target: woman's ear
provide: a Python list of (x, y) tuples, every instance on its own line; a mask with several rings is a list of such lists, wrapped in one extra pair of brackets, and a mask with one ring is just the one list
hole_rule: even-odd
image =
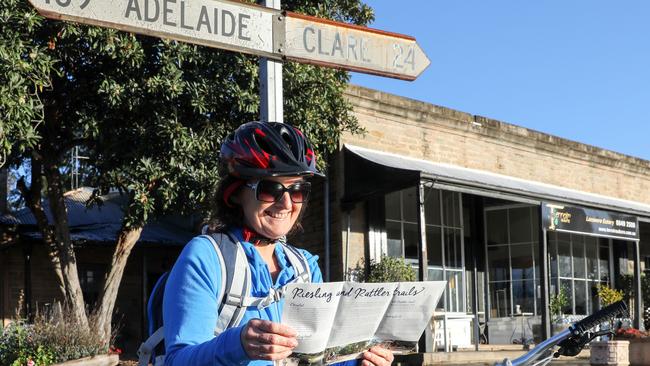
[(233, 205), (240, 206), (241, 206), (241, 197), (240, 199), (241, 190), (239, 190), (234, 194), (232, 194), (229, 198), (229, 203)]

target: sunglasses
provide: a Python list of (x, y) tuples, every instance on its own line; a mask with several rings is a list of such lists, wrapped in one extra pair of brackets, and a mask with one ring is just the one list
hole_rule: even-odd
[(283, 196), (285, 192), (289, 193), (290, 198), (293, 203), (302, 203), (307, 202), (311, 191), (311, 184), (308, 182), (297, 182), (286, 187), (282, 184), (278, 182), (267, 180), (262, 180), (252, 183), (247, 183), (246, 186), (254, 190), (256, 199), (259, 201), (264, 202), (271, 203), (279, 201)]

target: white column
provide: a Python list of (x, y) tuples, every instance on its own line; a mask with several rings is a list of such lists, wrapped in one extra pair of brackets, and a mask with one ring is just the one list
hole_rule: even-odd
[[(260, 72), (260, 120), (268, 122), (284, 122), (283, 115), (283, 95), (282, 72), (282, 62), (262, 57), (259, 62)], [(266, 7), (277, 9), (281, 8), (281, 0), (258, 0), (260, 4)]]

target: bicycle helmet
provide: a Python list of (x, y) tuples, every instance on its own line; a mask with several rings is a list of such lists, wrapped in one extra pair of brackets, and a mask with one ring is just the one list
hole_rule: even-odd
[(227, 137), (221, 145), (220, 156), (220, 162), (226, 169), (229, 175), (241, 179), (254, 179), (272, 176), (294, 176), (313, 175), (323, 177), (325, 176), (316, 169), (316, 158), (311, 144), (300, 130), (286, 123), (270, 122), (259, 122), (255, 121), (243, 124)]

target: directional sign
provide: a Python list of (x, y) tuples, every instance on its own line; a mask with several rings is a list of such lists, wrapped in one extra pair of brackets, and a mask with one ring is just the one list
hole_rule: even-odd
[(251, 4), (225, 0), (28, 0), (44, 16), (55, 19), (61, 19), (198, 44), (277, 59), (283, 59), (408, 80), (413, 80), (431, 63), (413, 37), (328, 20), (264, 7)]
[(32, 5), (43, 15), (49, 18), (60, 19), (118, 29), (131, 32), (178, 40), (208, 46), (280, 59), (281, 55), (273, 52), (273, 19), (281, 15), (280, 11), (250, 4), (219, 0), (29, 0)]
[(285, 55), (287, 59), (324, 66), (339, 68), (407, 80), (414, 80), (431, 63), (413, 37), (373, 29), (290, 12), (286, 12), (286, 24)]

